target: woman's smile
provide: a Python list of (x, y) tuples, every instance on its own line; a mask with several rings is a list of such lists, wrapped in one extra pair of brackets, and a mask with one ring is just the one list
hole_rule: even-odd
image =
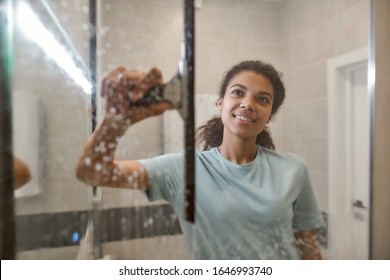
[(240, 122), (250, 124), (250, 123), (254, 123), (255, 121), (255, 120), (251, 118), (251, 117), (244, 113), (240, 112), (239, 113), (235, 113), (234, 112), (233, 117)]

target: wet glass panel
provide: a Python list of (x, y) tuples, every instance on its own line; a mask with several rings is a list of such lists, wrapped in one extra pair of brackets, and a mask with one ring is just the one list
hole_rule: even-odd
[[(183, 39), (183, 1), (133, 1), (100, 1), (98, 7), (98, 26), (97, 30), (98, 46), (97, 53), (99, 68), (99, 78), (103, 77), (119, 66), (144, 72), (148, 72), (153, 67), (158, 67), (162, 72), (165, 83), (177, 74), (181, 55), (181, 46)], [(106, 241), (103, 246), (103, 254), (112, 258), (125, 259), (179, 259), (188, 257), (180, 227), (177, 218), (170, 205), (162, 201), (150, 203), (143, 192), (138, 190), (125, 190), (101, 188), (102, 197), (101, 206), (110, 218), (103, 220), (102, 240)], [(117, 159), (143, 159), (167, 153), (169, 147), (173, 141), (164, 139), (168, 129), (177, 130), (176, 152), (183, 149), (183, 120), (176, 110), (166, 112), (163, 116), (149, 118), (130, 127), (120, 142), (116, 155)], [(99, 108), (103, 107), (104, 101), (99, 98)]]
[(89, 35), (88, 24), (88, 1), (35, 1), (33, 6), (31, 1), (14, 1), (14, 54), (12, 99), (13, 103), (13, 124), (14, 154), (28, 165), (31, 173), (31, 180), (15, 192), (15, 201), (17, 240), (16, 246), (18, 259), (72, 259), (76, 258), (80, 241), (86, 230), (92, 204), (92, 190), (77, 181), (74, 174), (78, 157), (91, 130), (91, 88), (88, 64)]

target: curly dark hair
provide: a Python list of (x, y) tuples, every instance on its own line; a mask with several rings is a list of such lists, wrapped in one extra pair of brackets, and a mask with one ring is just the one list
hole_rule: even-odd
[[(243, 61), (235, 65), (229, 70), (225, 74), (224, 78), (220, 86), (219, 98), (223, 98), (229, 83), (233, 78), (243, 71), (252, 71), (268, 78), (273, 87), (274, 93), (271, 116), (275, 115), (285, 99), (285, 88), (282, 79), (282, 73), (277, 71), (272, 65), (258, 60), (250, 60), (248, 61)], [(223, 138), (223, 124), (221, 118), (218, 116), (211, 119), (203, 125), (199, 127), (196, 133), (196, 140), (199, 145), (203, 142), (203, 150), (208, 150), (214, 147), (221, 145)], [(256, 143), (266, 148), (275, 150), (275, 146), (272, 140), (270, 131), (266, 126), (263, 131), (257, 135)]]

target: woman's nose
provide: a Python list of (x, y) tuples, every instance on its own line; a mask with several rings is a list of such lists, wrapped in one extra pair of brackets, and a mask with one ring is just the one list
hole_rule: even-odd
[(252, 98), (248, 97), (246, 97), (241, 100), (240, 108), (246, 109), (249, 110), (254, 110), (254, 106)]

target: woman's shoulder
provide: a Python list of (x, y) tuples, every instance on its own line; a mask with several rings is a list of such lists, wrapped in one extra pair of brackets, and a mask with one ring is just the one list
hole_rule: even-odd
[(196, 150), (196, 152), (195, 152), (197, 157), (200, 158), (204, 158), (215, 157), (217, 154), (216, 150), (217, 151), (216, 147), (213, 147), (207, 150)]
[(262, 153), (267, 159), (269, 161), (276, 164), (282, 164), (299, 166), (305, 168), (306, 168), (306, 164), (304, 160), (298, 155), (294, 153), (286, 151), (281, 151), (279, 150), (277, 151), (265, 148), (265, 147), (258, 146), (260, 153)]

